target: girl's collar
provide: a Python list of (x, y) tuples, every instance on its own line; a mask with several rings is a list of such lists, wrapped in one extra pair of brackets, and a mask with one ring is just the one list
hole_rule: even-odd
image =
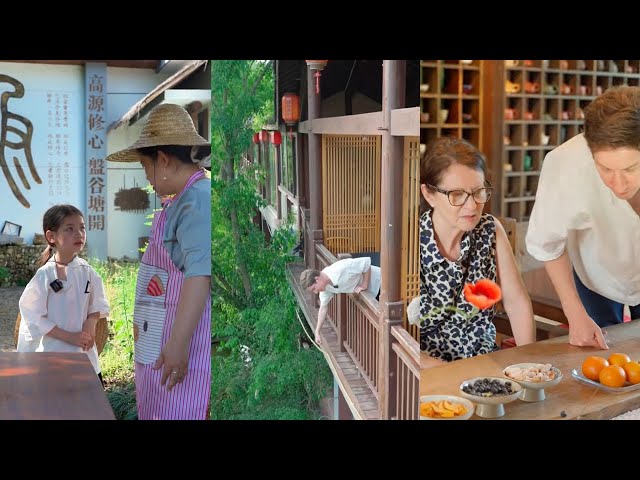
[(76, 254), (72, 259), (72, 260), (67, 263), (60, 262), (57, 260), (56, 259), (56, 255), (55, 253), (52, 257), (53, 262), (55, 262), (55, 264), (62, 266), (67, 266), (73, 263), (78, 257)]

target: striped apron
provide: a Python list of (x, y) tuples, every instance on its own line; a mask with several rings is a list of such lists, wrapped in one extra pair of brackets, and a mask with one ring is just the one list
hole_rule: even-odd
[[(176, 315), (184, 275), (173, 263), (168, 252), (163, 245), (163, 237), (166, 221), (166, 211), (179, 197), (182, 192), (165, 203), (161, 211), (154, 216), (148, 246), (141, 260), (137, 278), (134, 314), (135, 380), (138, 416), (140, 420), (175, 419), (207, 419), (211, 385), (211, 302), (209, 297), (200, 320), (190, 342), (188, 371), (182, 383), (176, 384), (170, 392), (165, 387), (160, 384), (161, 374), (165, 367), (153, 371), (153, 365), (170, 336)], [(205, 176), (199, 171), (190, 177), (183, 191)]]

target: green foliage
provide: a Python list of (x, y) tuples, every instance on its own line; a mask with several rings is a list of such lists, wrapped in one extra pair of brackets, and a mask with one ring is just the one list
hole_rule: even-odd
[(296, 315), (297, 304), (286, 279), (286, 264), (296, 259), (290, 255), (298, 236), (291, 227), (277, 229), (269, 243), (253, 220), (263, 202), (256, 188), (264, 179), (264, 174), (256, 165), (247, 165), (242, 159), (251, 146), (252, 134), (273, 118), (273, 72), (270, 63), (244, 60), (215, 61), (212, 65), (212, 250), (212, 334), (214, 339), (211, 419), (301, 419), (318, 418), (318, 403), (331, 386), (331, 374), (321, 352), (303, 347), (304, 333)]
[(103, 281), (110, 307), (109, 326), (113, 337), (109, 340), (110, 344), (119, 346), (132, 362), (133, 356), (133, 314), (138, 263), (99, 262), (92, 260), (92, 265)]
[(91, 259), (91, 264), (103, 281), (105, 291), (110, 307), (109, 324), (110, 336), (100, 357), (100, 361), (103, 378), (105, 382), (107, 395), (117, 419), (136, 419), (137, 415), (135, 397), (133, 355), (133, 312), (138, 263), (103, 262)]
[(9, 271), (6, 267), (0, 266), (0, 285), (2, 285), (9, 277), (10, 272)]
[(137, 410), (135, 398), (135, 384), (132, 382), (120, 386), (116, 386), (107, 389), (107, 397), (110, 403), (115, 416), (117, 420), (137, 420)]

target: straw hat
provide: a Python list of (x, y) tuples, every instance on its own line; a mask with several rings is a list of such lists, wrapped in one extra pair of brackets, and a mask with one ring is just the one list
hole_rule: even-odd
[[(106, 156), (108, 161), (121, 162), (140, 162), (140, 155), (136, 150), (140, 148), (167, 145), (193, 146), (191, 157), (192, 161), (206, 167), (205, 163), (210, 160), (210, 143), (197, 133), (191, 117), (183, 107), (175, 104), (161, 104), (151, 110), (138, 140), (128, 148)], [(207, 149), (198, 147), (209, 147)]]

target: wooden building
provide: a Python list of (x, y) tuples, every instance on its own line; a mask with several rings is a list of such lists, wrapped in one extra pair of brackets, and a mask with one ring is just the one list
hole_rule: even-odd
[[(337, 418), (378, 419), (414, 419), (418, 417), (419, 331), (407, 329), (406, 304), (419, 293), (418, 255), (419, 107), (420, 66), (418, 61), (400, 60), (334, 60), (326, 61), (278, 60), (274, 63), (275, 74), (276, 137), (263, 134), (255, 155), (268, 174), (262, 193), (269, 205), (262, 209), (262, 224), (267, 235), (285, 221), (293, 221), (300, 232), (304, 262), (288, 265), (288, 277), (307, 322), (315, 330), (318, 310), (316, 297), (300, 288), (299, 275), (306, 268), (321, 269), (343, 257), (371, 255), (373, 265), (381, 266), (382, 278), (380, 301), (368, 294), (339, 294), (332, 300), (322, 334), (327, 361), (333, 373), (336, 387)], [(286, 94), (294, 96), (294, 122), (291, 118), (291, 104), (281, 101)]]

